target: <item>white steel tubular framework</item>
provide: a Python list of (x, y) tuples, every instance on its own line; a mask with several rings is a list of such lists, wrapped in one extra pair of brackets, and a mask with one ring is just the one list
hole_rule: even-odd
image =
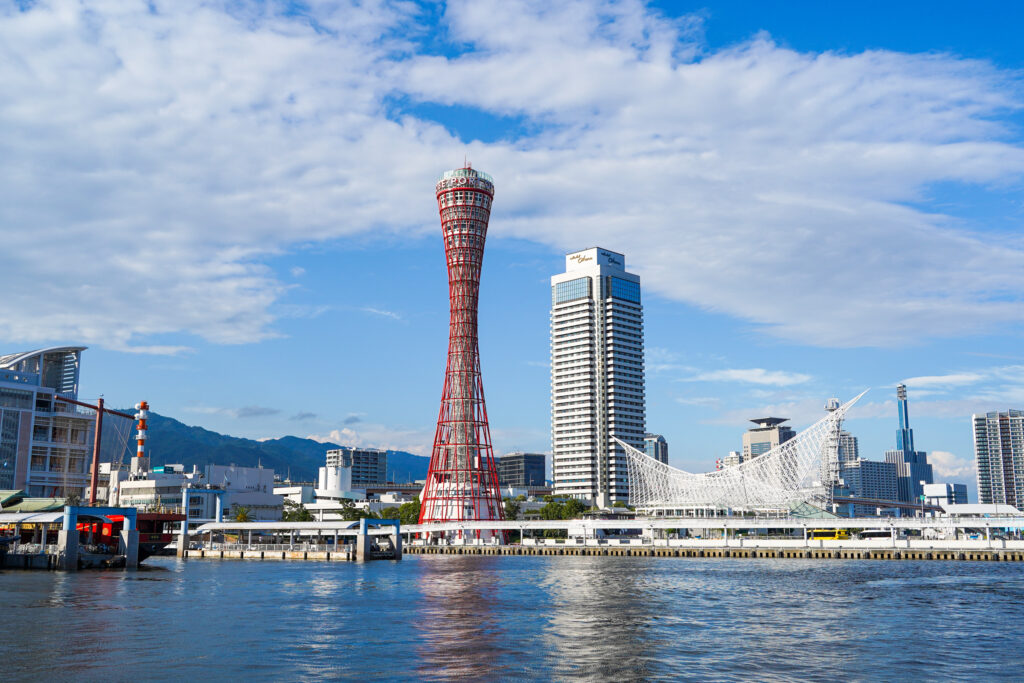
[(863, 392), (789, 440), (763, 454), (737, 466), (702, 474), (689, 473), (663, 464), (617, 439), (627, 454), (630, 501), (638, 510), (705, 509), (785, 510), (804, 502), (826, 508), (831, 503), (835, 465), (838, 458), (838, 436), (845, 413), (867, 392)]

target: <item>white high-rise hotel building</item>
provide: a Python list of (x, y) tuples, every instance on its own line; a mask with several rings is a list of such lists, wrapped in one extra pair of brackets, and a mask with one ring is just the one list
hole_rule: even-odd
[(600, 507), (628, 501), (627, 461), (621, 448), (611, 440), (613, 436), (640, 450), (644, 449), (645, 413), (643, 322), (639, 276), (626, 272), (624, 255), (597, 247), (566, 255), (566, 272), (552, 277), (551, 337), (553, 494), (589, 500)]

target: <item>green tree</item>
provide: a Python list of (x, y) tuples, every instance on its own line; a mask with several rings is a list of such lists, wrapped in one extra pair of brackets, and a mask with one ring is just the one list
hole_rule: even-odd
[(344, 521), (357, 521), (364, 518), (371, 519), (378, 518), (375, 514), (367, 509), (355, 506), (354, 502), (349, 499), (343, 499), (341, 502), (342, 507), (341, 516)]
[(390, 508), (385, 508), (380, 511), (379, 516), (380, 519), (400, 519), (400, 507), (388, 507)]
[(398, 517), (400, 524), (405, 525), (418, 524), (421, 507), (418, 496), (411, 502), (402, 504), (398, 509)]
[(251, 522), (252, 518), (249, 509), (243, 506), (238, 506), (235, 510), (234, 521), (244, 523)]
[(297, 522), (314, 521), (314, 517), (310, 511), (303, 505), (286, 498), (283, 503), (283, 510), (282, 521)]
[(550, 501), (540, 508), (540, 518), (546, 520), (559, 520), (564, 518), (564, 508), (562, 504), (552, 501)]
[(516, 520), (519, 516), (521, 508), (520, 503), (510, 498), (506, 498), (504, 501), (504, 515), (506, 520)]
[(577, 519), (587, 510), (587, 506), (577, 499), (571, 498), (563, 504), (563, 519)]

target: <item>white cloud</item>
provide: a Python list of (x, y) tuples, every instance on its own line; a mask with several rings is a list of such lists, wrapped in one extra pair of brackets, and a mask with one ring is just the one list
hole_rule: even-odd
[[(136, 4), (98, 0), (87, 5), (58, 1), (0, 10), (0, 91), (17, 94), (0, 107), (0, 220), (5, 249), (0, 306), (0, 339), (23, 342), (69, 339), (110, 348), (162, 350), (148, 338), (183, 331), (219, 343), (251, 342), (274, 336), (275, 304), (288, 289), (261, 260), (299, 244), (356, 234), (412, 236), (437, 229), (432, 187), (441, 160), (468, 155), (498, 177), (493, 234), (529, 238), (564, 250), (594, 243), (624, 250), (650, 291), (747, 320), (776, 336), (833, 346), (914, 343), (925, 334), (966, 334), (1014, 323), (1024, 314), (1024, 252), (1018, 244), (926, 209), (930, 186), (944, 180), (989, 185), (1015, 183), (1024, 169), (1024, 150), (1010, 138), (1001, 116), (1019, 107), (1017, 77), (987, 64), (946, 55), (799, 53), (761, 37), (712, 53), (700, 42), (699, 21), (668, 21), (639, 2), (450, 2), (445, 14), (451, 39), (465, 51), (452, 58), (421, 54), (413, 41), (425, 32), (414, 5), (386, 2), (318, 4), (306, 16), (275, 14), (274, 5), (183, 0)], [(477, 107), (489, 113), (524, 117), (526, 134), (493, 144), (460, 140), (437, 124), (391, 111), (403, 100)]]
[(806, 382), (812, 378), (806, 374), (783, 371), (772, 371), (759, 368), (750, 368), (748, 369), (726, 369), (704, 372), (692, 377), (686, 378), (682, 381), (725, 381), (751, 383), (760, 385), (783, 386), (789, 386)]
[(824, 400), (812, 398), (801, 398), (793, 400), (787, 400), (758, 404), (752, 407), (728, 410), (711, 419), (704, 421), (710, 424), (748, 426), (752, 419), (766, 416), (783, 417), (788, 419), (791, 425), (798, 431), (826, 416), (823, 408)]
[(973, 459), (961, 458), (950, 452), (937, 450), (930, 452), (928, 458), (933, 467), (937, 480), (941, 479), (946, 480), (974, 482), (976, 475), (975, 463)]
[(185, 412), (204, 415), (232, 414), (232, 410), (227, 408), (213, 406), (197, 405), (186, 405), (181, 409)]
[(306, 437), (320, 442), (327, 442), (350, 446), (360, 446), (404, 451), (423, 456), (430, 456), (434, 433), (430, 431), (413, 429), (397, 428), (381, 424), (359, 423), (358, 429), (348, 426), (341, 429), (335, 429), (325, 434), (311, 434)]
[(347, 428), (340, 429), (342, 430), (335, 429), (326, 434), (308, 434), (306, 438), (322, 443), (333, 443), (338, 445), (351, 446), (358, 446), (363, 445), (360, 441), (358, 434), (353, 429)]
[[(1004, 365), (958, 372), (943, 375), (916, 377), (904, 380), (911, 390), (909, 394), (911, 398), (929, 396), (944, 397), (955, 391), (959, 397), (957, 400), (940, 400), (932, 402), (937, 406), (958, 405), (970, 408), (965, 414), (972, 412), (984, 412), (1024, 401), (1024, 365)], [(929, 410), (929, 403), (923, 403), (925, 410)], [(966, 391), (964, 387), (974, 387)], [(926, 387), (925, 391), (919, 388)]]
[(968, 373), (954, 373), (945, 375), (912, 377), (904, 380), (904, 384), (911, 388), (922, 387), (929, 387), (938, 386), (942, 387), (961, 386), (974, 384), (983, 380), (985, 376), (979, 373), (972, 372)]
[(680, 404), (685, 405), (707, 407), (718, 407), (721, 403), (721, 399), (716, 397), (678, 397), (674, 400)]

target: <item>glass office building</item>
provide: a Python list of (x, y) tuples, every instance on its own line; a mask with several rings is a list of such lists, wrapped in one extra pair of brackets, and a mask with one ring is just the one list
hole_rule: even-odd
[(545, 461), (547, 457), (543, 454), (514, 452), (499, 457), (497, 462), (500, 487), (504, 488), (510, 486), (517, 487), (539, 487), (545, 485)]

